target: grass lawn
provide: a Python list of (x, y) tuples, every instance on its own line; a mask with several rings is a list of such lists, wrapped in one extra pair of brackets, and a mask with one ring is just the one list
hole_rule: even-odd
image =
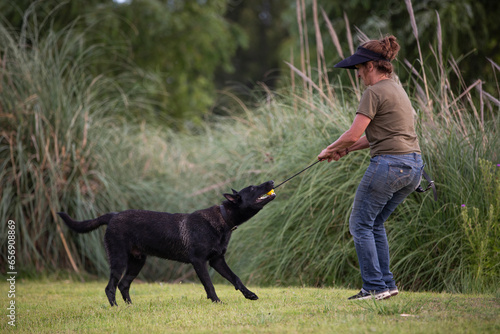
[(111, 308), (104, 293), (106, 282), (42, 281), (28, 281), (19, 280), (16, 284), (16, 329), (8, 324), (7, 310), (9, 299), (7, 295), (7, 284), (2, 284), (1, 297), (3, 313), (0, 329), (1, 333), (13, 331), (20, 333), (65, 333), (69, 332), (102, 333), (265, 333), (500, 333), (500, 294), (470, 295), (438, 293), (414, 293), (404, 292), (388, 300), (376, 302), (372, 301), (355, 302), (347, 301), (347, 297), (359, 291), (327, 288), (268, 288), (248, 287), (261, 298), (256, 301), (247, 300), (230, 285), (216, 285), (216, 290), (223, 303), (215, 304), (207, 300), (203, 287), (199, 284), (133, 284), (131, 290), (132, 305), (125, 305), (119, 294), (117, 299), (119, 306)]

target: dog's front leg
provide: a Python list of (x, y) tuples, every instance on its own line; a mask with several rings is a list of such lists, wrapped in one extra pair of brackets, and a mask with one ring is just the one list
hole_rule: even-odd
[(204, 261), (193, 261), (192, 264), (194, 268), (196, 273), (204, 287), (207, 294), (207, 298), (212, 300), (212, 302), (220, 302), (220, 300), (217, 295), (214, 287), (209, 275), (206, 264)]
[(210, 260), (210, 265), (222, 276), (232, 283), (236, 289), (241, 291), (245, 298), (252, 300), (257, 300), (258, 296), (254, 293), (246, 288), (242, 282), (236, 274), (234, 274), (227, 264), (223, 256), (219, 256)]

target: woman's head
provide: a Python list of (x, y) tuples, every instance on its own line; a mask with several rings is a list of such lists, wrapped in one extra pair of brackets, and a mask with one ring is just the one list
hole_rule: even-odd
[(357, 50), (356, 53), (335, 65), (335, 67), (355, 69), (357, 65), (366, 63), (370, 61), (374, 64), (375, 68), (379, 71), (390, 76), (393, 71), (393, 67), (391, 62), (398, 54), (400, 47), (395, 37), (391, 35), (378, 40), (371, 40), (362, 44)]
[(385, 73), (389, 75), (393, 73), (393, 66), (391, 61), (395, 59), (400, 49), (400, 47), (395, 37), (391, 35), (383, 38), (379, 40), (371, 40), (361, 45), (364, 48), (379, 54), (386, 59), (382, 60), (372, 60), (375, 67), (378, 71)]

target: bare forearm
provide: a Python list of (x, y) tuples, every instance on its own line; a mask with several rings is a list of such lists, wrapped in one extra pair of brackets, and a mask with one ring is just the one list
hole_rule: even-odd
[(350, 152), (369, 148), (369, 143), (366, 137), (367, 136), (363, 136), (353, 144), (352, 145), (347, 147), (348, 151)]
[(358, 140), (358, 138), (352, 136), (352, 135), (349, 130), (348, 130), (337, 139), (336, 141), (331, 144), (326, 148), (329, 152), (340, 151), (344, 149), (348, 148), (356, 144)]
[(367, 139), (361, 136), (371, 121), (371, 119), (366, 116), (359, 114), (357, 114), (349, 130), (342, 134), (337, 140), (322, 151), (318, 156), (319, 161), (327, 160), (330, 162), (333, 160), (337, 161), (344, 156), (350, 151), (363, 149), (369, 147)]

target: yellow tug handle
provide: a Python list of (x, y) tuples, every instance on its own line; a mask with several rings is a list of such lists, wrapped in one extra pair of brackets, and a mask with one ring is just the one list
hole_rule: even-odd
[(267, 195), (271, 196), (270, 195), (274, 194), (274, 189), (270, 190), (267, 194)]

